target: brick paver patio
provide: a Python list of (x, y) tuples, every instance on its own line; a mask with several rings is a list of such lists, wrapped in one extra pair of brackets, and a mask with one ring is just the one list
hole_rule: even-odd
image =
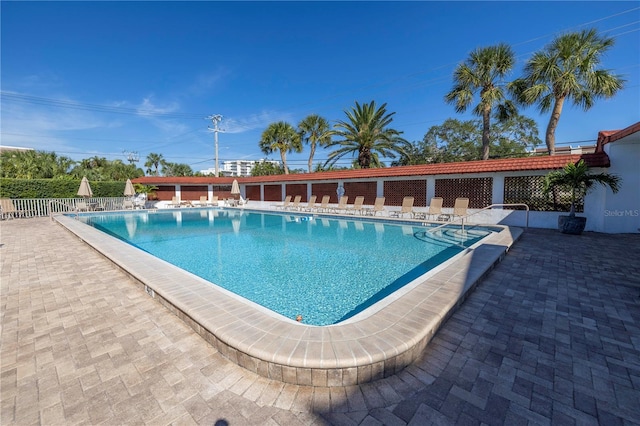
[(365, 385), (345, 387), (303, 387), (271, 381), (232, 364), (170, 312), (139, 289), (128, 276), (61, 227), (45, 219), (6, 220), (0, 224), (1, 287), (0, 424), (139, 424), (280, 425), (337, 424), (391, 425), (414, 424), (577, 424), (640, 424), (640, 235), (591, 234), (568, 236), (546, 230), (529, 230), (440, 330), (418, 361), (398, 375)]

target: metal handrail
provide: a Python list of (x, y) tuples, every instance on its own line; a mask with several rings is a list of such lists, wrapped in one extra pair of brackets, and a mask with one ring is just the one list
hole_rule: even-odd
[[(495, 203), (497, 204), (492, 204), (481, 209), (468, 215), (460, 216), (459, 220), (461, 221), (462, 229), (464, 231), (464, 220), (469, 217), (479, 213), (483, 211), (488, 210), (494, 207), (503, 206), (501, 207), (508, 206), (518, 206), (526, 208), (526, 212), (525, 229), (528, 229), (529, 217), (529, 213), (530, 209), (528, 205), (523, 203)], [(429, 233), (446, 226), (451, 224), (450, 223), (446, 223), (433, 228), (428, 230)], [(458, 220), (454, 217), (453, 221)]]
[(74, 207), (66, 203), (56, 200), (49, 200), (48, 203), (49, 216), (52, 222), (53, 220), (54, 213), (62, 213), (59, 211), (54, 212), (52, 206), (52, 205), (57, 204), (62, 206), (65, 207), (66, 211), (74, 211)]

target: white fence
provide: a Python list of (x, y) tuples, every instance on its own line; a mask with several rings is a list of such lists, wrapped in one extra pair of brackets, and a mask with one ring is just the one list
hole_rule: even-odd
[(80, 198), (57, 198), (35, 199), (11, 199), (15, 208), (17, 217), (45, 217), (50, 215), (50, 213), (60, 213), (76, 211), (77, 202), (86, 202), (90, 209), (98, 210), (122, 210), (125, 197), (93, 197), (88, 199)]

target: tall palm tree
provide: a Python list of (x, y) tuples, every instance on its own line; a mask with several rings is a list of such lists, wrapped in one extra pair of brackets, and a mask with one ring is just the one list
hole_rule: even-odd
[(586, 111), (593, 106), (595, 99), (612, 97), (623, 87), (624, 81), (620, 76), (612, 74), (609, 70), (597, 68), (603, 55), (615, 43), (613, 38), (599, 36), (594, 29), (560, 35), (541, 51), (535, 53), (525, 66), (523, 77), (514, 81), (509, 87), (519, 101), (525, 105), (537, 104), (540, 111), (544, 113), (551, 111), (551, 116), (546, 131), (545, 139), (550, 155), (555, 155), (555, 135), (565, 100), (569, 99)]
[(301, 135), (301, 138), (308, 143), (310, 147), (310, 151), (308, 163), (308, 170), (311, 174), (313, 165), (313, 158), (315, 154), (316, 145), (325, 146), (331, 142), (331, 130), (328, 121), (319, 115), (313, 114), (303, 119), (298, 125), (298, 129)]
[(277, 150), (280, 152), (281, 157), (285, 174), (289, 174), (289, 171), (286, 160), (286, 154), (289, 152), (302, 152), (302, 145), (300, 135), (293, 126), (286, 122), (280, 121), (269, 125), (263, 133), (259, 144), (261, 151), (268, 155)]
[(152, 153), (147, 154), (147, 160), (145, 163), (145, 167), (147, 167), (147, 172), (156, 176), (159, 174), (159, 167), (165, 162), (164, 158), (162, 154)]
[(496, 113), (500, 119), (506, 118), (515, 112), (515, 108), (505, 95), (503, 80), (512, 69), (515, 62), (515, 57), (510, 47), (504, 43), (474, 50), (465, 62), (457, 66), (454, 72), (454, 87), (445, 97), (445, 101), (455, 105), (457, 113), (464, 112), (472, 102), (475, 94), (479, 93), (479, 101), (472, 113), (481, 117), (483, 122), (482, 139), (482, 159), (486, 161), (489, 157), (490, 143), (490, 121), (492, 112), (496, 109)]
[(388, 127), (392, 121), (394, 113), (386, 113), (386, 103), (377, 108), (374, 100), (369, 103), (361, 105), (357, 102), (349, 111), (345, 111), (348, 120), (338, 120), (331, 135), (338, 136), (338, 140), (333, 140), (327, 144), (327, 147), (339, 147), (338, 149), (330, 153), (325, 166), (332, 166), (341, 158), (347, 154), (358, 154), (357, 160), (360, 168), (369, 168), (373, 165), (380, 165), (379, 156), (395, 158), (395, 154), (405, 154), (405, 148), (410, 144), (400, 136), (403, 132)]

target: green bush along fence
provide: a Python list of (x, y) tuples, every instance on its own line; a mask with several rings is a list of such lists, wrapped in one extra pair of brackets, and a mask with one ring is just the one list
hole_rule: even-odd
[[(55, 198), (77, 198), (77, 192), (80, 185), (80, 180), (56, 179), (22, 179), (0, 178), (0, 198), (22, 199)], [(94, 197), (123, 197), (125, 182), (115, 182), (97, 181), (90, 183)]]

